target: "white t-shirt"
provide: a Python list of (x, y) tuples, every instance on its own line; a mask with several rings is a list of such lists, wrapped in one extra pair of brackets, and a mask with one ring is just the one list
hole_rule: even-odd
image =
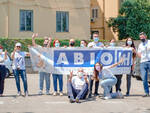
[(74, 76), (72, 79), (72, 85), (74, 89), (81, 90), (82, 89), (84, 84), (86, 83), (84, 78), (82, 76), (81, 80), (78, 76)]
[(95, 48), (104, 46), (105, 45), (101, 42), (96, 43), (94, 42), (90, 42), (88, 45), (88, 47), (92, 47)]
[(101, 73), (99, 75), (100, 80), (101, 79), (105, 79), (115, 77), (114, 75), (109, 68), (111, 67), (109, 66), (105, 66), (104, 68), (103, 66)]
[(144, 43), (140, 43), (140, 44), (138, 48), (138, 53), (141, 53), (141, 62), (140, 60), (141, 64), (143, 62), (150, 61), (150, 40), (148, 40)]
[(22, 51), (18, 52), (15, 52), (14, 58), (13, 61), (13, 67), (11, 68), (15, 69), (20, 68), (18, 69), (25, 70), (25, 57), (27, 53), (25, 52), (20, 52)]

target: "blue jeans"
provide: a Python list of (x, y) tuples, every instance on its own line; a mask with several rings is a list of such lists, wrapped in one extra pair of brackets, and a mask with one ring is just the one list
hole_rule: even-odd
[(20, 78), (19, 76), (20, 74), (23, 82), (24, 88), (24, 92), (27, 92), (28, 90), (27, 81), (26, 70), (19, 70), (15, 69), (14, 71), (13, 69), (14, 77), (15, 75), (16, 84), (18, 92), (22, 91), (20, 89)]
[(67, 86), (68, 96), (70, 99), (85, 99), (88, 93), (88, 83), (85, 83), (82, 89), (83, 90), (80, 90), (74, 89), (71, 82), (68, 82)]
[(140, 64), (141, 77), (143, 81), (144, 90), (146, 94), (149, 94), (149, 90), (148, 81), (148, 70), (150, 73), (150, 61), (146, 61), (148, 62), (144, 62)]
[(44, 78), (46, 82), (46, 91), (49, 92), (50, 88), (50, 74), (51, 73), (41, 72), (39, 74), (39, 84), (40, 82), (39, 87), (41, 91), (43, 90)]
[(53, 81), (54, 91), (57, 92), (57, 80), (59, 80), (59, 90), (60, 88), (59, 92), (62, 92), (63, 90), (63, 75), (59, 74), (53, 74)]
[(101, 85), (104, 90), (104, 96), (106, 96), (110, 94), (110, 91), (113, 85), (114, 86), (117, 82), (117, 81), (116, 77), (113, 77), (109, 78), (102, 80), (100, 84), (101, 84)]

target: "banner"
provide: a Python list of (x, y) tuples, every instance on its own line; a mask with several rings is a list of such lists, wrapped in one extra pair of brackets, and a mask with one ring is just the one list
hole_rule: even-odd
[(124, 62), (121, 64), (111, 69), (114, 74), (129, 74), (130, 72), (131, 67), (132, 63), (132, 49), (128, 48), (118, 47), (108, 48), (110, 47), (104, 48), (60, 48), (47, 48), (38, 46), (36, 47), (30, 47), (29, 49), (31, 57), (32, 66), (34, 70), (35, 71), (39, 71), (51, 73), (60, 74), (69, 74), (71, 70), (72, 71), (75, 73), (77, 72), (79, 68), (83, 68), (86, 73), (90, 75), (93, 74), (94, 66), (94, 64), (98, 62), (102, 64), (104, 66), (108, 66), (113, 64), (119, 61), (122, 56), (124, 58)]

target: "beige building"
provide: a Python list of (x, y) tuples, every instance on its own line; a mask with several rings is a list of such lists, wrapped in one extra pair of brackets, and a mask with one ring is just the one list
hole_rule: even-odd
[(94, 32), (98, 32), (100, 36), (100, 39), (103, 40), (103, 39), (105, 40), (109, 40), (113, 38), (118, 39), (117, 34), (114, 34), (110, 28), (108, 28), (107, 21), (110, 17), (117, 17), (121, 3), (125, 0), (91, 0), (91, 35)]
[(75, 38), (80, 39), (90, 39), (90, 0), (0, 0), (0, 37), (19, 38), (24, 38), (31, 37), (32, 33), (34, 32), (38, 32), (40, 37), (42, 37), (46, 35), (49, 36), (56, 38), (63, 39)]

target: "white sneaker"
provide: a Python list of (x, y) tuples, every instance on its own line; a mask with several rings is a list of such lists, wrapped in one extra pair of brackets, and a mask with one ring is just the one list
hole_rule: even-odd
[(41, 89), (38, 93), (40, 95), (44, 94), (43, 93)]
[(21, 96), (21, 92), (19, 92), (18, 91), (17, 96)]
[(111, 95), (107, 95), (109, 96), (105, 96), (104, 99), (107, 100), (112, 98)]
[(124, 98), (123, 94), (119, 91), (117, 92), (118, 94), (118, 98)]
[(26, 90), (25, 95), (25, 97), (28, 97), (28, 92)]
[(61, 96), (63, 96), (63, 93), (61, 92), (58, 94)]
[(57, 94), (57, 92), (55, 92), (54, 91), (53, 96), (56, 96)]
[(50, 95), (49, 91), (46, 91), (46, 95)]

